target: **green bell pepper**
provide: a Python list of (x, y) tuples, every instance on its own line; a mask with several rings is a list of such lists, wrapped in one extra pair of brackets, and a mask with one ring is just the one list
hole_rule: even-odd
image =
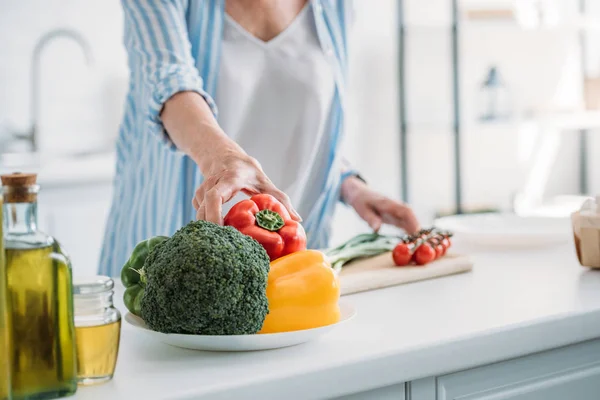
[(146, 282), (144, 267), (144, 263), (150, 252), (156, 245), (169, 238), (165, 236), (156, 236), (143, 241), (137, 244), (132, 253), (129, 259), (122, 268), (121, 273), (121, 280), (126, 289), (123, 297), (125, 305), (130, 312), (137, 316), (141, 316), (141, 299), (143, 295)]

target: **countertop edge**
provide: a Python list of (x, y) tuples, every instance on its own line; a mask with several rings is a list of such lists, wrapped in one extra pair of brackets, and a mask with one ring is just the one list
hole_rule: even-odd
[[(209, 397), (213, 399), (240, 398), (277, 398), (284, 397), (288, 400), (297, 398), (294, 394), (307, 387), (313, 388), (310, 394), (315, 399), (330, 398), (424, 378), (442, 375), (579, 343), (600, 338), (600, 309), (578, 314), (560, 315), (550, 319), (535, 320), (528, 324), (519, 324), (438, 344), (425, 348), (415, 348), (390, 354), (377, 355), (367, 359), (357, 359), (351, 363), (325, 368), (317, 368), (307, 373), (239, 384), (233, 387), (230, 381), (226, 387), (205, 388), (201, 391), (189, 391), (169, 398), (181, 400)], [(469, 354), (470, 358), (457, 356), (457, 354)], [(305, 391), (301, 398), (307, 399)]]
[[(4, 164), (0, 163), (0, 169), (5, 173), (16, 171), (38, 173), (38, 183), (44, 188), (66, 188), (96, 184), (110, 184), (114, 181), (117, 157), (116, 151), (95, 152), (87, 155), (60, 154), (56, 155), (28, 155), (32, 158), (29, 163), (24, 161), (10, 162)], [(15, 157), (22, 156), (19, 152)], [(0, 155), (4, 157), (8, 154)]]
[(95, 186), (99, 184), (112, 187), (114, 180), (114, 174), (106, 174), (104, 175), (97, 175), (78, 178), (52, 179), (42, 176), (38, 179), (38, 183), (45, 189), (65, 189), (78, 188), (88, 186)]

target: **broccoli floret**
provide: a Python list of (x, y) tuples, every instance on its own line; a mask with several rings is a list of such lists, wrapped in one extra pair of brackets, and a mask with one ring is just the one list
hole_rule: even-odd
[(268, 301), (266, 295), (267, 280), (269, 269), (269, 258), (263, 247), (251, 237), (242, 234), (232, 227), (225, 227), (205, 221), (190, 222), (171, 237), (153, 248), (144, 265), (147, 281), (141, 304), (142, 317), (149, 328), (159, 332), (188, 334), (219, 335), (253, 334), (259, 331), (268, 312)]

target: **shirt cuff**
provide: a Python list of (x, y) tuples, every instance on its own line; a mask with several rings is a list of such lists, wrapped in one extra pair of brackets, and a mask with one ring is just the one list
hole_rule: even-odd
[(170, 138), (164, 128), (160, 115), (164, 105), (172, 96), (180, 92), (188, 91), (192, 91), (201, 95), (207, 103), (216, 119), (218, 113), (218, 109), (214, 100), (203, 88), (203, 80), (195, 73), (188, 73), (179, 71), (176, 73), (172, 74), (167, 78), (162, 80), (158, 83), (150, 100), (149, 113), (149, 118), (151, 122), (159, 127), (163, 141), (171, 148), (176, 149), (175, 145)]
[[(350, 169), (351, 170), (344, 170), (341, 175), (340, 182), (340, 187), (347, 178), (351, 177), (355, 177), (365, 183), (367, 183), (365, 179), (358, 173), (358, 171)], [(339, 199), (341, 203), (347, 205), (346, 201), (343, 198), (340, 190), (340, 195)]]

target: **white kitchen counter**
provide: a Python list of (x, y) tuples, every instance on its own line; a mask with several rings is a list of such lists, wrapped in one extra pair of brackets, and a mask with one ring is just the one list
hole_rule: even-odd
[(0, 164), (0, 173), (25, 172), (38, 174), (38, 182), (44, 189), (56, 187), (65, 187), (85, 185), (111, 184), (114, 176), (116, 157), (114, 151), (94, 154), (75, 156), (64, 155), (60, 156), (55, 156), (48, 154), (38, 155), (26, 154), (4, 154)]
[(229, 399), (294, 399), (327, 398), (456, 371), (600, 337), (600, 272), (580, 267), (570, 245), (550, 250), (474, 254), (475, 269), (469, 273), (344, 297), (358, 309), (355, 318), (314, 342), (279, 350), (243, 353), (211, 353), (179, 349), (153, 341), (124, 324), (115, 380), (102, 386), (79, 388), (75, 399), (195, 399), (202, 398)]

